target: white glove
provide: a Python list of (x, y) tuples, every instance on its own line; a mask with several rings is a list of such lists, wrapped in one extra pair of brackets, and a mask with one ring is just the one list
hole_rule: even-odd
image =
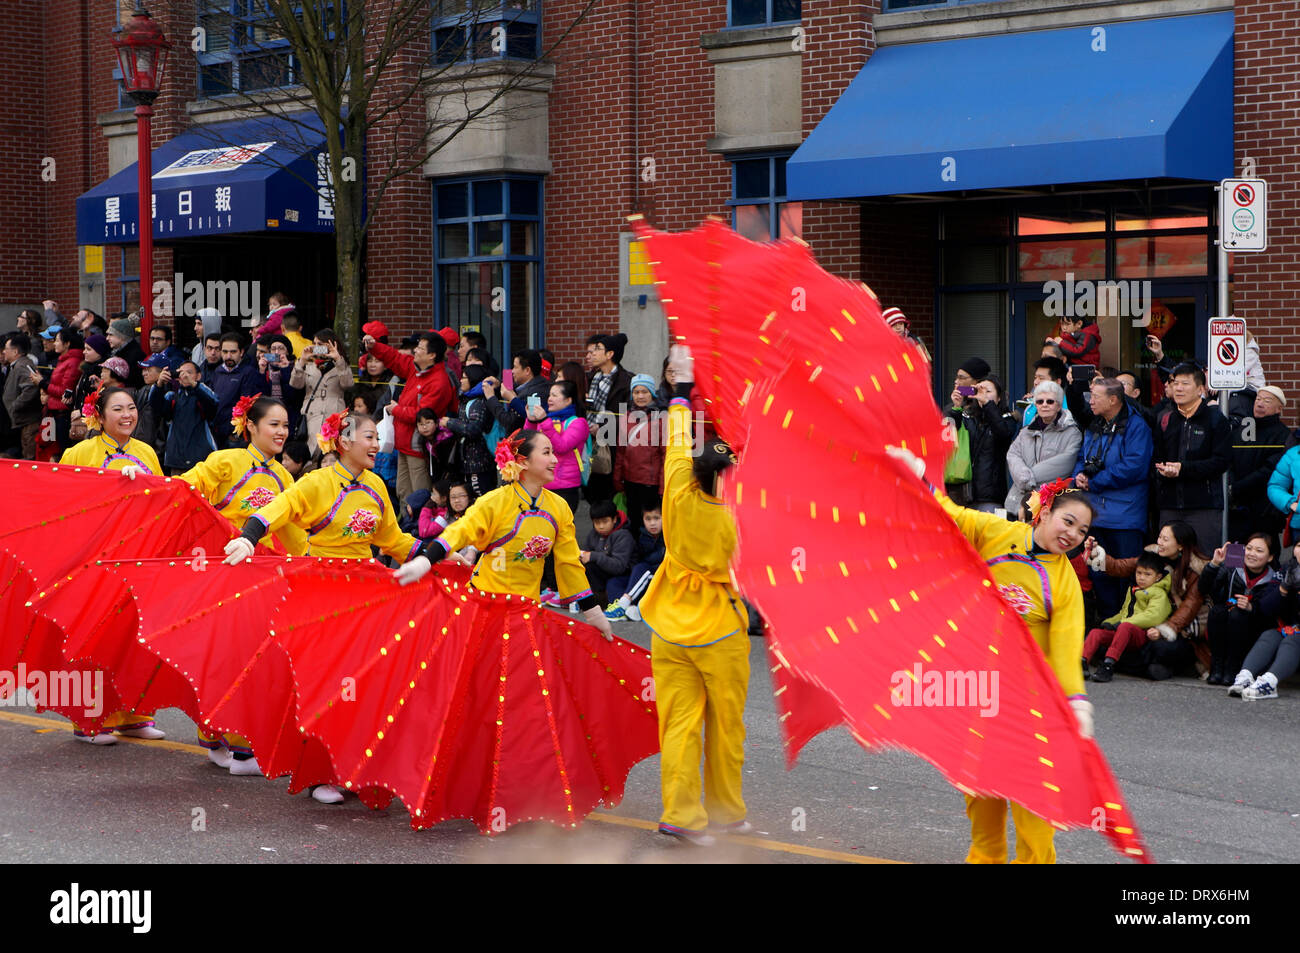
[(132, 464), (128, 464), (122, 468), (119, 472), (124, 476), (131, 480), (135, 480), (137, 475), (142, 472), (143, 472), (141, 468)]
[(1073, 698), (1068, 701), (1077, 719), (1080, 736), (1089, 739), (1094, 737), (1094, 712), (1093, 705), (1085, 698)]
[(889, 456), (901, 462), (919, 479), (924, 478), (926, 466), (924, 461), (916, 456), (911, 450), (887, 445), (885, 449)]
[(226, 556), (222, 563), (229, 565), (237, 565), (253, 555), (255, 547), (253, 543), (241, 536), (233, 539), (227, 543), (224, 549)]
[(694, 383), (694, 365), (690, 347), (683, 345), (674, 345), (670, 348), (669, 367), (673, 370), (675, 383), (680, 384)]
[(419, 555), (396, 569), (393, 574), (398, 583), (403, 586), (419, 581), (431, 570), (432, 564), (426, 556)]
[(584, 617), (588, 623), (598, 629), (606, 640), (612, 642), (613, 638), (612, 628), (602, 609), (598, 605), (584, 611)]
[(1098, 572), (1104, 572), (1106, 568), (1107, 553), (1100, 544), (1095, 544), (1088, 559), (1088, 567), (1092, 570)]

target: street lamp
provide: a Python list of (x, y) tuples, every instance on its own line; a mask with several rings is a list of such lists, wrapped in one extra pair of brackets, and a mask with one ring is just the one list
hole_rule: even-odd
[(151, 107), (159, 92), (170, 45), (163, 32), (138, 0), (130, 22), (113, 39), (123, 80), (123, 88), (137, 104), (134, 113), (137, 118), (140, 291), (142, 310), (142, 336), (147, 340), (152, 327), (152, 255), (153, 249), (152, 218)]

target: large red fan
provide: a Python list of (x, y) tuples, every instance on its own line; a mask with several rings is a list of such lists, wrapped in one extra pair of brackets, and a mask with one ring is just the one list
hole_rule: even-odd
[[(1103, 817), (1108, 838), (1127, 856), (1149, 859), (1096, 743), (1081, 737), (1058, 681), (1022, 621), (996, 594), (983, 561), (925, 487), (884, 452), (887, 445), (907, 446), (926, 461), (931, 480), (938, 484), (946, 450), (940, 416), (930, 394), (929, 369), (917, 350), (883, 324), (878, 303), (864, 286), (832, 277), (816, 266), (804, 245), (788, 242), (759, 245), (708, 224), (694, 233), (675, 237), (641, 228), (672, 318), (673, 335), (696, 349), (713, 350), (713, 340), (726, 341), (724, 387), (697, 370), (698, 386), (720, 406), (719, 433), (746, 446), (726, 493), (738, 525), (737, 580), (771, 624), (776, 687), (791, 759), (809, 738), (836, 723), (845, 723), (862, 744), (906, 747), (930, 761), (963, 791), (1015, 800), (1059, 827), (1090, 826)], [(996, 675), (996, 704), (941, 707), (908, 704), (918, 668)], [(746, 289), (723, 308), (709, 307), (708, 286), (730, 288), (742, 277)], [(738, 270), (730, 284), (711, 261)], [(712, 242), (711, 257), (700, 257), (700, 241)], [(749, 378), (737, 398), (735, 377)]]
[[(648, 653), (624, 641), (605, 642), (594, 629), (523, 598), (473, 591), (462, 567), (442, 566), (421, 585), (400, 588), (387, 570), (370, 563), (258, 555), (239, 567), (226, 567), (217, 559), (231, 528), (183, 483), (142, 478), (135, 484), (97, 470), (45, 467), (41, 477), (67, 505), (48, 509), (49, 516), (0, 533), (0, 567), (8, 584), (0, 594), (0, 660), (22, 661), (32, 670), (102, 670), (108, 680), (98, 709), (51, 706), (90, 731), (119, 706), (144, 711), (177, 706), (210, 732), (235, 732), (248, 737), (267, 776), (291, 775), (290, 790), (320, 783), (343, 784), (376, 808), (400, 797), (418, 828), (455, 816), (472, 819), (487, 834), (530, 819), (574, 826), (597, 806), (618, 803), (630, 768), (659, 748)], [(27, 476), (2, 468), (0, 490), (23, 500)]]
[[(219, 556), (226, 541), (234, 535), (229, 523), (182, 481), (146, 476), (131, 480), (115, 472), (92, 468), (25, 462), (0, 465), (0, 490), (16, 518), (0, 529), (0, 549), (17, 558), (37, 589), (25, 604), (0, 617), (0, 670), (15, 671), (17, 666), (90, 682), (97, 678), (93, 668), (80, 660), (81, 649), (64, 643), (67, 635), (84, 636), (109, 615), (122, 627), (134, 626), (134, 604), (120, 583), (97, 576), (104, 585), (89, 584), (81, 577), (99, 561), (167, 556), (186, 564), (203, 562), (210, 555)], [(153, 710), (121, 699), (111, 676), (104, 684), (103, 711), (90, 712), (84, 706), (40, 705), (68, 717), (84, 729), (96, 727), (106, 716), (122, 708)], [(182, 686), (160, 673), (158, 689), (179, 690)]]
[(473, 590), (462, 567), (442, 566), (421, 584), (397, 587), (389, 571), (371, 565), (315, 566), (296, 560), (287, 569), (290, 595), (270, 621), (277, 641), (291, 658), (299, 695), (297, 721), (305, 744), (319, 744), (329, 757), (330, 778), (295, 775), (294, 787), (326, 779), (359, 793), (367, 805), (380, 808), (398, 796), (410, 812), (412, 828), (428, 827), (448, 818), (468, 818), (489, 834), (526, 820), (545, 820), (572, 827), (599, 805), (619, 803), (630, 767), (659, 749), (648, 653), (620, 639), (609, 644), (592, 628), (519, 597)]

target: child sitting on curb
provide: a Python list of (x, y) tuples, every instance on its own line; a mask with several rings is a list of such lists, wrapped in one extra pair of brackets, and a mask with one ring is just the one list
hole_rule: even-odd
[[(1129, 589), (1120, 612), (1104, 621), (1087, 635), (1084, 646), (1083, 667), (1084, 678), (1097, 682), (1111, 682), (1116, 664), (1127, 649), (1140, 647), (1147, 637), (1147, 631), (1164, 623), (1174, 611), (1169, 594), (1170, 584), (1166, 561), (1156, 553), (1144, 552), (1137, 559), (1134, 585)], [(1103, 647), (1107, 647), (1106, 656), (1096, 671), (1089, 674), (1089, 664)]]

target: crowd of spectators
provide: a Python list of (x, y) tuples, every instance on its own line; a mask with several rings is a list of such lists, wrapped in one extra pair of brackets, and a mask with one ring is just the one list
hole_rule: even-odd
[(1075, 555), (1089, 614), (1084, 677), (1106, 683), (1116, 670), (1159, 680), (1177, 675), (1198, 676), (1247, 699), (1271, 698), (1300, 662), (1297, 603), (1300, 526), (1300, 434), (1283, 420), (1289, 398), (1279, 387), (1266, 383), (1254, 341), (1248, 349), (1248, 387), (1225, 397), (1209, 389), (1202, 366), (1169, 359), (1156, 336), (1147, 337), (1150, 374), (1099, 366), (1101, 338), (1093, 321), (1062, 321), (1060, 334), (1044, 340), (1029, 394), (1012, 403), (986, 359), (971, 357), (957, 369), (947, 415), (957, 449), (945, 475), (946, 491), (961, 504), (1027, 521), (1027, 497), (1042, 484), (1060, 480), (1089, 494), (1097, 510), (1088, 543)]

